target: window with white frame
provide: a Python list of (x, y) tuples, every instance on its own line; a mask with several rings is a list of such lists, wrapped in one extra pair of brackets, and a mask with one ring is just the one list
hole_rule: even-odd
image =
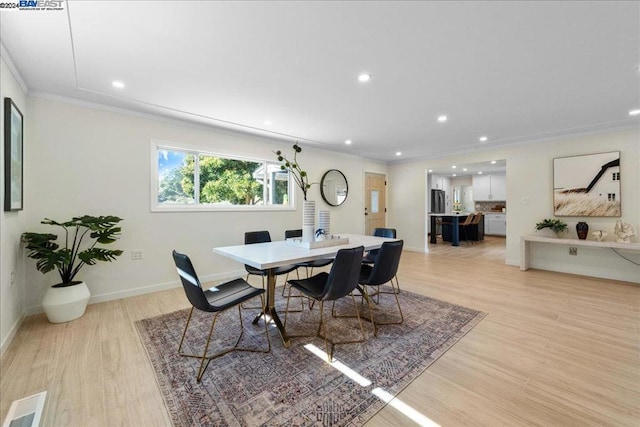
[(152, 191), (152, 210), (190, 210), (267, 209), (292, 208), (291, 194), (292, 194), (288, 171), (281, 170), (280, 163), (259, 159), (251, 159), (218, 154), (197, 150), (179, 148), (152, 143)]

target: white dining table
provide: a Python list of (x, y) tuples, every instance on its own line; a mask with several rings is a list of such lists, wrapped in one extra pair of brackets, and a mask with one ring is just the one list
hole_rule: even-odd
[(260, 315), (254, 320), (255, 324), (262, 318), (270, 318), (276, 326), (282, 338), (285, 347), (290, 347), (290, 341), (275, 309), (275, 293), (276, 277), (274, 273), (274, 269), (281, 266), (319, 259), (334, 258), (338, 250), (363, 246), (365, 250), (379, 249), (385, 241), (396, 241), (398, 239), (350, 234), (341, 234), (339, 238), (348, 238), (348, 243), (320, 248), (310, 249), (292, 245), (284, 241), (220, 247), (213, 248), (213, 252), (261, 270), (267, 270), (267, 283), (265, 307)]

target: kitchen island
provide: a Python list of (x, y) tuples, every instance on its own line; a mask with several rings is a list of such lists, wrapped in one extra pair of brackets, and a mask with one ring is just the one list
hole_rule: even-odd
[(456, 213), (455, 211), (451, 213), (430, 213), (430, 238), (429, 242), (432, 244), (437, 244), (436, 238), (437, 232), (436, 223), (436, 219), (439, 218), (446, 221), (447, 220), (451, 221), (452, 233), (452, 246), (459, 246), (459, 230), (460, 218), (465, 219), (470, 215), (474, 215), (473, 213), (465, 212)]

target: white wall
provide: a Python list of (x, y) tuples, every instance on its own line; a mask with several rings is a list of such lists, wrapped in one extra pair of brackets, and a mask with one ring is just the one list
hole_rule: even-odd
[[(640, 131), (636, 128), (569, 137), (550, 141), (514, 146), (439, 159), (401, 163), (390, 166), (389, 225), (397, 228), (399, 236), (405, 239), (405, 248), (416, 250), (424, 250), (426, 233), (425, 224), (426, 189), (425, 184), (426, 169), (443, 167), (452, 164), (474, 163), (496, 159), (507, 159), (507, 227), (506, 264), (519, 265), (520, 253), (520, 235), (535, 234), (535, 223), (545, 218), (553, 217), (553, 158), (567, 156), (613, 151), (621, 151), (622, 220), (631, 223), (640, 233)], [(608, 250), (580, 250), (578, 256), (568, 256), (568, 248), (545, 245), (534, 245), (532, 267), (636, 282), (640, 282), (640, 267), (622, 259)], [(569, 237), (576, 238), (575, 225), (578, 221), (587, 221), (591, 230), (603, 229), (612, 234), (616, 218), (563, 217), (570, 230)], [(638, 262), (638, 254), (626, 253), (629, 257)], [(523, 199), (528, 199), (529, 203), (523, 205)], [(633, 241), (638, 242), (638, 236)]]
[[(1, 212), (0, 217), (0, 234), (1, 238), (0, 253), (0, 354), (4, 351), (15, 333), (22, 318), (21, 300), (24, 293), (24, 265), (21, 246), (19, 241), (25, 225), (25, 214), (29, 208), (29, 204), (24, 203), (25, 211)], [(27, 107), (25, 94), (3, 59), (0, 59), (0, 126), (2, 138), (4, 141), (4, 97), (11, 98), (23, 114), (24, 120), (28, 122), (31, 118)], [(0, 204), (4, 205), (4, 172), (0, 174)], [(23, 138), (26, 152), (29, 146), (29, 134), (25, 127)], [(4, 171), (4, 146), (4, 142), (0, 151), (0, 164)], [(14, 285), (11, 287), (11, 276), (14, 272)]]
[[(231, 153), (275, 160), (274, 150), (290, 151), (293, 143), (218, 131), (208, 128), (123, 114), (118, 112), (85, 107), (43, 98), (29, 98), (30, 124), (32, 147), (26, 157), (27, 164), (31, 165), (26, 176), (26, 203), (33, 208), (28, 211), (26, 227), (34, 231), (47, 230), (38, 223), (45, 217), (60, 220), (83, 214), (103, 215), (112, 214), (124, 218), (122, 238), (111, 246), (126, 251), (117, 261), (85, 268), (78, 277), (88, 282), (94, 302), (179, 285), (170, 252), (174, 248), (190, 255), (200, 276), (207, 278), (227, 277), (244, 271), (243, 266), (211, 252), (214, 246), (242, 244), (245, 231), (268, 229), (274, 240), (283, 239), (285, 229), (300, 228), (302, 216), (299, 205), (296, 211), (150, 213), (150, 141), (154, 139), (183, 143), (220, 153)], [(388, 172), (386, 166), (348, 155), (334, 153), (304, 145), (299, 160), (314, 182), (318, 181), (327, 169), (339, 169), (346, 175), (349, 186), (349, 196), (342, 206), (330, 207), (323, 202), (317, 185), (312, 186), (308, 198), (316, 200), (316, 208), (331, 210), (332, 231), (364, 233), (364, 216), (352, 214), (364, 211), (364, 171)], [(58, 277), (53, 272), (44, 276), (36, 270), (32, 259), (26, 261), (27, 312), (37, 312), (46, 286), (58, 282)], [(143, 249), (144, 260), (131, 261), (131, 249)]]

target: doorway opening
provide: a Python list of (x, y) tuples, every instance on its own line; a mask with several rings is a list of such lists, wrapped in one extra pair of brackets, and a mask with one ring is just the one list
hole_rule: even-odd
[[(483, 162), (443, 166), (439, 168), (432, 168), (425, 171), (426, 188), (425, 201), (425, 231), (424, 242), (425, 252), (429, 252), (429, 244), (446, 244), (455, 246), (452, 240), (451, 221), (447, 221), (453, 215), (458, 216), (459, 223), (471, 214), (482, 213), (482, 218), (477, 233), (471, 233), (480, 241), (484, 240), (484, 235), (498, 237), (497, 241), (506, 242), (506, 213), (507, 205), (506, 182), (506, 160), (491, 160)], [(447, 233), (442, 233), (442, 222), (448, 223)]]

